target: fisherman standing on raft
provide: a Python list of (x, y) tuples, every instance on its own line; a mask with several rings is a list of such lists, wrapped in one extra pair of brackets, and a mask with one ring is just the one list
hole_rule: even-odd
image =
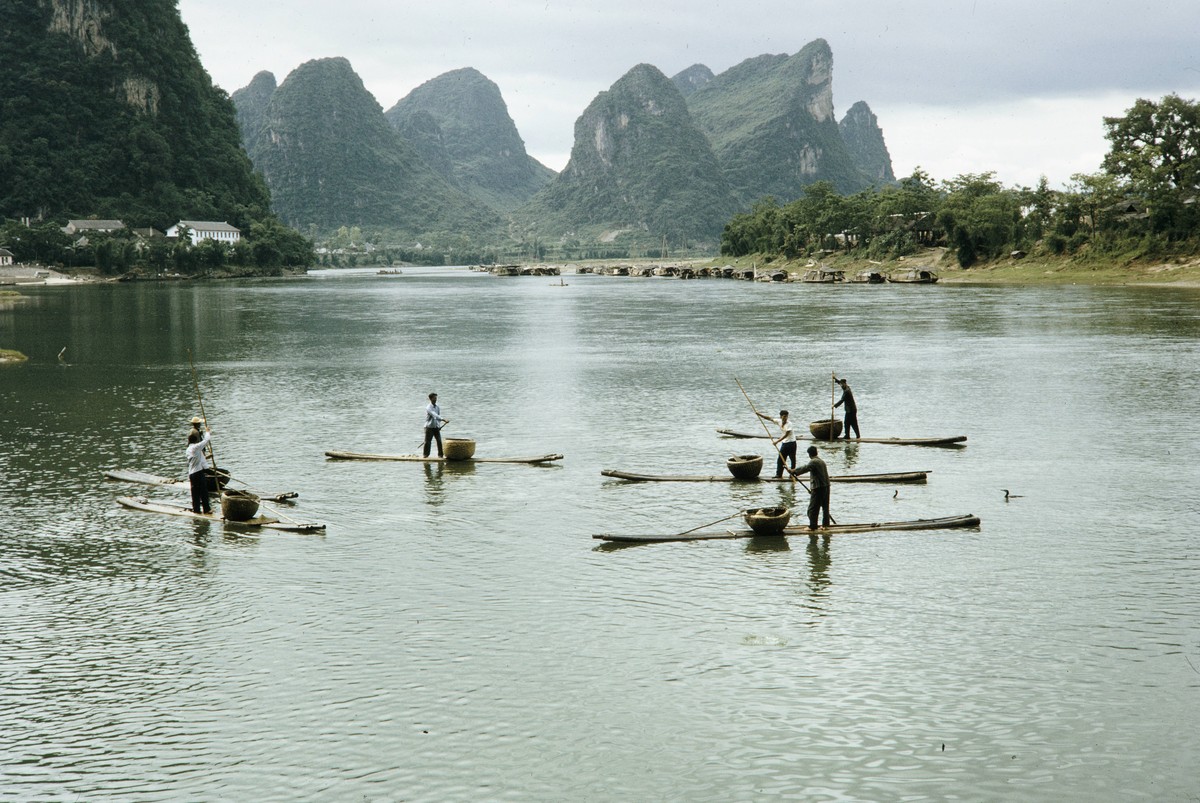
[(782, 478), (785, 465), (785, 461), (790, 461), (790, 469), (793, 473), (796, 468), (796, 456), (797, 444), (792, 424), (789, 420), (789, 410), (781, 410), (779, 421), (762, 413), (755, 413), (761, 418), (779, 426), (783, 431), (780, 437), (772, 439), (772, 443), (778, 447), (779, 455), (777, 459), (776, 478)]
[(818, 457), (818, 449), (814, 446), (809, 446), (807, 452), (810, 458), (809, 462), (794, 472), (797, 476), (810, 473), (810, 499), (807, 511), (809, 522), (808, 530), (817, 530), (818, 513), (823, 513), (823, 519), (822, 526), (827, 527), (831, 524), (832, 520), (829, 509), (830, 499), (830, 482), (827, 467), (823, 460)]
[(423, 449), (423, 457), (429, 458), (431, 449), (431, 442), (436, 439), (438, 456), (440, 458), (444, 457), (442, 439), (440, 431), (449, 421), (449, 419), (443, 419), (440, 414), (440, 408), (437, 402), (437, 393), (428, 394), (429, 403), (425, 409), (425, 423)]
[(857, 411), (855, 399), (846, 379), (838, 379), (834, 376), (834, 381), (841, 387), (842, 397), (836, 402), (835, 407), (844, 406), (844, 417), (845, 421), (844, 438), (850, 440), (850, 432), (853, 427), (855, 439), (861, 438), (857, 417)]
[(186, 460), (192, 500), (192, 512), (209, 514), (212, 512), (209, 499), (208, 463), (204, 451), (211, 441), (211, 431), (205, 427), (205, 433), (201, 434), (199, 427), (191, 429), (187, 437)]

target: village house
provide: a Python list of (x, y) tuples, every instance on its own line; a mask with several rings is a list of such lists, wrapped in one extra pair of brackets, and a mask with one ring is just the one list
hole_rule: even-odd
[(170, 238), (178, 238), (185, 230), (193, 245), (197, 245), (205, 239), (210, 239), (216, 242), (232, 245), (241, 239), (241, 230), (225, 222), (197, 221), (182, 220), (167, 229), (166, 236)]
[(6, 248), (0, 247), (0, 267), (13, 265), (14, 259), (13, 253)]
[(68, 220), (66, 225), (62, 227), (62, 231), (69, 235), (103, 232), (111, 232), (124, 229), (126, 224), (119, 220), (102, 220), (87, 219), (83, 220)]

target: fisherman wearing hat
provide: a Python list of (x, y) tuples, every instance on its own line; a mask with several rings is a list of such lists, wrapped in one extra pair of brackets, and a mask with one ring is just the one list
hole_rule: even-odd
[(208, 471), (209, 465), (203, 450), (210, 444), (211, 432), (205, 426), (203, 434), (197, 426), (191, 430), (187, 437), (186, 459), (191, 495), (193, 513), (212, 513), (209, 497), (209, 482)]

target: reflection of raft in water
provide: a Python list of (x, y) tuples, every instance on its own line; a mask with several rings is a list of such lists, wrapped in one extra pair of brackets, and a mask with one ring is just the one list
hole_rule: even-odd
[(116, 500), (123, 506), (131, 509), (222, 523), (229, 525), (271, 529), (292, 532), (310, 532), (325, 531), (325, 524), (310, 522), (286, 522), (276, 517), (264, 515), (256, 516), (244, 521), (233, 520), (214, 513), (196, 513), (189, 507), (172, 503), (150, 500), (144, 497), (120, 497)]
[[(978, 528), (982, 522), (977, 516), (966, 515), (906, 521), (828, 525), (811, 530), (806, 526), (786, 526), (781, 534), (787, 536), (796, 535), (821, 536), (878, 531), (895, 531)], [(757, 534), (752, 530), (728, 530), (724, 531), (692, 532), (672, 535), (636, 534), (594, 534), (593, 539), (611, 542), (637, 544), (706, 540), (749, 538)]]

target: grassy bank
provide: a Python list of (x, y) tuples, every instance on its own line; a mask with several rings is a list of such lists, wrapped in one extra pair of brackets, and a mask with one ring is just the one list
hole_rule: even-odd
[(962, 269), (946, 249), (934, 248), (912, 256), (880, 262), (843, 255), (828, 255), (819, 260), (809, 259), (790, 260), (753, 255), (736, 259), (718, 258), (708, 263), (716, 265), (733, 264), (739, 267), (784, 268), (796, 278), (818, 262), (832, 269), (845, 271), (847, 278), (862, 270), (873, 270), (885, 273), (904, 270), (919, 266), (933, 268), (942, 282), (964, 284), (978, 283), (1123, 285), (1128, 284), (1189, 286), (1200, 287), (1200, 256), (1175, 257), (1159, 259), (1132, 258), (1060, 257), (1045, 255), (1027, 256), (1019, 259), (1007, 258)]

